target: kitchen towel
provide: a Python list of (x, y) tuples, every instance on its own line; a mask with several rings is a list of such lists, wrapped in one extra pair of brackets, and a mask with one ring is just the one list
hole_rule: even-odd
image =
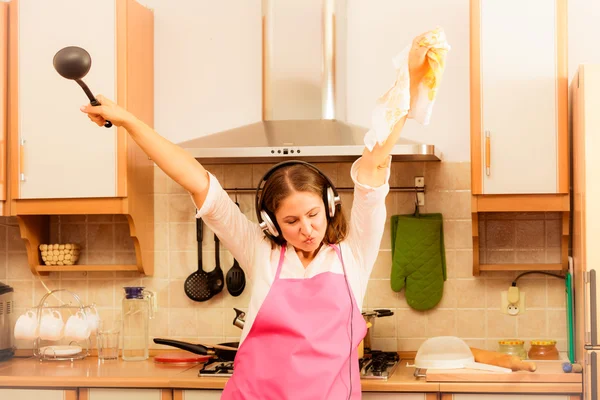
[(443, 217), (440, 213), (426, 214), (415, 213), (414, 215), (394, 215), (391, 219), (392, 256), (391, 287), (396, 293), (405, 288), (405, 295), (408, 305), (413, 309), (422, 311), (430, 309), (436, 306), (443, 296), (443, 286), (446, 279), (446, 263), (443, 230)]
[(379, 98), (372, 113), (371, 129), (365, 134), (364, 141), (366, 147), (371, 151), (376, 143), (383, 144), (398, 121), (404, 116), (408, 114), (408, 118), (412, 118), (424, 125), (429, 124), (433, 106), (445, 67), (445, 61), (447, 53), (451, 48), (447, 42), (443, 29), (438, 27), (432, 33), (421, 40), (420, 45), (429, 47), (426, 56), (426, 71), (424, 77), (419, 84), (414, 110), (410, 108), (411, 102), (410, 88), (409, 57), (411, 46), (410, 44), (392, 60), (397, 75), (395, 83), (384, 95)]

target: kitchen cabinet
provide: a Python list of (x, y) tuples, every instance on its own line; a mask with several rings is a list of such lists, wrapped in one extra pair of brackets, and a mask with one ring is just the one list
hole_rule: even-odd
[(438, 400), (438, 393), (431, 393), (427, 394), (423, 393), (405, 393), (389, 392), (385, 393), (381, 392), (362, 392), (362, 400), (413, 400)]
[(568, 192), (567, 96), (566, 37), (566, 0), (472, 0), (471, 32), (472, 40), (471, 66), (477, 68), (471, 71), (473, 162), (473, 194), (552, 194)]
[[(474, 275), (479, 275), (480, 271), (535, 270), (566, 270), (568, 249), (569, 189), (567, 47), (567, 15), (566, 0), (471, 0), (471, 86), (471, 157)], [(546, 264), (481, 264), (479, 257), (478, 215), (483, 212), (563, 212), (563, 242), (560, 263)]]
[(220, 400), (223, 390), (210, 390), (173, 390), (173, 400)]
[(37, 400), (41, 399), (48, 400), (77, 400), (77, 389), (69, 390), (45, 389), (0, 389), (0, 399), (8, 399), (31, 400)]
[(477, 394), (442, 394), (441, 400), (580, 400), (580, 396), (562, 395), (538, 394), (494, 394), (481, 393)]
[(7, 215), (8, 207), (6, 207), (7, 193), (7, 149), (6, 145), (7, 139), (7, 114), (8, 92), (7, 87), (8, 83), (7, 79), (8, 57), (8, 3), (0, 3), (0, 215), (4, 216)]
[(80, 389), (78, 400), (129, 400), (133, 399), (138, 400), (172, 400), (172, 391), (169, 389), (153, 389), (121, 388), (91, 388), (89, 389)]
[[(88, 50), (92, 59), (91, 68), (83, 80), (94, 94), (101, 93), (122, 105), (148, 124), (153, 126), (153, 31), (153, 11), (132, 0), (117, 0), (97, 2), (83, 2), (76, 0), (58, 0), (47, 2), (32, 0), (14, 0), (9, 3), (9, 100), (8, 121), (10, 214), (16, 216), (28, 251), (28, 259), (32, 272), (47, 274), (49, 270), (129, 270), (153, 274), (153, 164), (122, 127), (103, 128), (91, 123), (78, 107), (89, 102), (79, 85), (62, 77), (54, 70), (52, 61), (56, 52), (66, 46), (78, 46)], [(127, 216), (136, 251), (136, 263), (131, 265), (115, 265), (52, 267), (42, 267), (37, 245), (48, 242), (49, 216), (67, 214), (119, 214)]]

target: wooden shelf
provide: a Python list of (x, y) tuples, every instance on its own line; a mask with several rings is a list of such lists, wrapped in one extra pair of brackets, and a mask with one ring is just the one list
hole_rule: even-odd
[(556, 264), (482, 264), (478, 267), (480, 272), (485, 271), (563, 271), (563, 265), (559, 263)]
[(64, 271), (135, 271), (148, 275), (153, 275), (154, 257), (153, 244), (143, 247), (140, 244), (140, 239), (137, 235), (144, 237), (150, 236), (153, 242), (153, 235), (149, 235), (143, 228), (150, 229), (154, 227), (142, 224), (141, 228), (136, 229), (135, 220), (129, 214), (127, 217), (130, 232), (134, 245), (136, 256), (136, 264), (79, 265), (63, 266), (51, 266), (43, 265), (39, 249), (40, 243), (49, 243), (50, 221), (50, 215), (18, 215), (17, 220), (19, 225), (21, 237), (25, 241), (28, 261), (31, 271), (35, 275), (47, 275), (51, 272)]
[[(555, 195), (543, 198), (550, 201), (545, 206), (542, 200), (536, 196), (536, 200), (532, 203), (523, 202), (523, 207), (518, 207), (518, 199), (527, 197), (515, 196), (508, 202), (501, 202), (506, 206), (502, 210), (498, 209), (492, 211), (505, 212), (562, 212), (561, 251), (560, 263), (536, 264), (484, 264), (480, 263), (479, 223), (479, 212), (484, 212), (484, 210), (477, 208), (481, 201), (486, 196), (472, 196), (472, 224), (473, 258), (473, 276), (479, 276), (481, 271), (558, 271), (567, 272), (568, 268), (569, 222), (570, 224), (569, 196)], [(535, 209), (528, 208), (528, 205), (536, 204)], [(566, 210), (560, 210), (561, 204), (566, 206)], [(552, 199), (559, 199), (555, 203)]]
[(568, 194), (546, 194), (530, 195), (521, 194), (517, 195), (472, 195), (472, 212), (561, 212), (570, 210), (570, 202)]
[(138, 272), (138, 268), (136, 264), (126, 265), (109, 265), (72, 265), (58, 266), (36, 265), (34, 267), (36, 271), (41, 272), (60, 272), (58, 271), (71, 272), (94, 271), (94, 272), (103, 271), (133, 271)]

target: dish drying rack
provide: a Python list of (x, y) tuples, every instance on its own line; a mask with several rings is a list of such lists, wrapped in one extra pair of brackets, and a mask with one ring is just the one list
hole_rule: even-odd
[[(56, 289), (46, 293), (35, 308), (38, 325), (38, 328), (41, 323), (42, 311), (47, 309), (50, 310), (67, 310), (72, 314), (81, 311), (87, 320), (87, 315), (86, 310), (96, 306), (95, 304), (89, 305), (84, 305), (78, 295), (66, 289)], [(91, 335), (86, 340), (76, 341), (70, 341), (68, 345), (75, 345), (81, 347), (81, 352), (71, 355), (57, 355), (52, 345), (41, 346), (43, 342), (58, 342), (58, 340), (44, 340), (38, 335), (33, 344), (33, 355), (41, 361), (73, 361), (83, 359), (90, 355), (91, 343)], [(66, 292), (75, 300), (76, 304), (72, 304), (72, 300), (66, 303), (64, 299), (60, 299), (62, 304), (55, 306), (48, 305), (46, 301), (50, 296), (54, 296), (57, 292)], [(71, 310), (77, 310), (72, 313)], [(63, 317), (63, 322), (66, 322)]]

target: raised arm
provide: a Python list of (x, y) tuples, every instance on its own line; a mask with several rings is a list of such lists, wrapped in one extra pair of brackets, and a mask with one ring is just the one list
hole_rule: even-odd
[[(406, 114), (396, 123), (391, 133), (383, 144), (377, 143), (371, 152), (366, 147), (363, 152), (362, 159), (357, 179), (362, 184), (374, 187), (379, 187), (385, 183), (390, 154), (393, 147), (397, 142), (407, 118)], [(409, 56), (410, 91), (411, 99), (411, 109), (416, 101), (419, 82), (423, 79), (426, 69), (426, 57), (429, 47), (429, 41), (425, 40), (431, 36), (431, 31), (418, 36), (413, 40)]]
[(139, 146), (166, 174), (190, 193), (198, 210), (196, 217), (201, 218), (218, 236), (226, 247), (239, 262), (246, 272), (252, 275), (252, 262), (256, 245), (264, 237), (257, 224), (250, 221), (231, 200), (214, 176), (209, 175), (200, 163), (182, 148), (164, 138), (142, 121), (129, 112), (103, 96), (99, 95), (97, 99), (103, 105), (94, 107), (90, 105), (84, 106), (80, 110), (86, 113), (91, 120), (100, 126), (104, 125), (105, 120), (110, 120), (114, 125), (124, 127)]
[(151, 159), (172, 179), (179, 184), (191, 194), (197, 207), (202, 207), (207, 195), (209, 186), (209, 178), (206, 170), (196, 159), (180, 147), (161, 136), (154, 130), (142, 121), (138, 119), (132, 114), (104, 96), (98, 94), (97, 99), (103, 105), (95, 106), (88, 105), (81, 107), (81, 111), (88, 114), (89, 118), (99, 126), (103, 126), (105, 120), (110, 120), (114, 125), (123, 127), (128, 131), (132, 138)]

